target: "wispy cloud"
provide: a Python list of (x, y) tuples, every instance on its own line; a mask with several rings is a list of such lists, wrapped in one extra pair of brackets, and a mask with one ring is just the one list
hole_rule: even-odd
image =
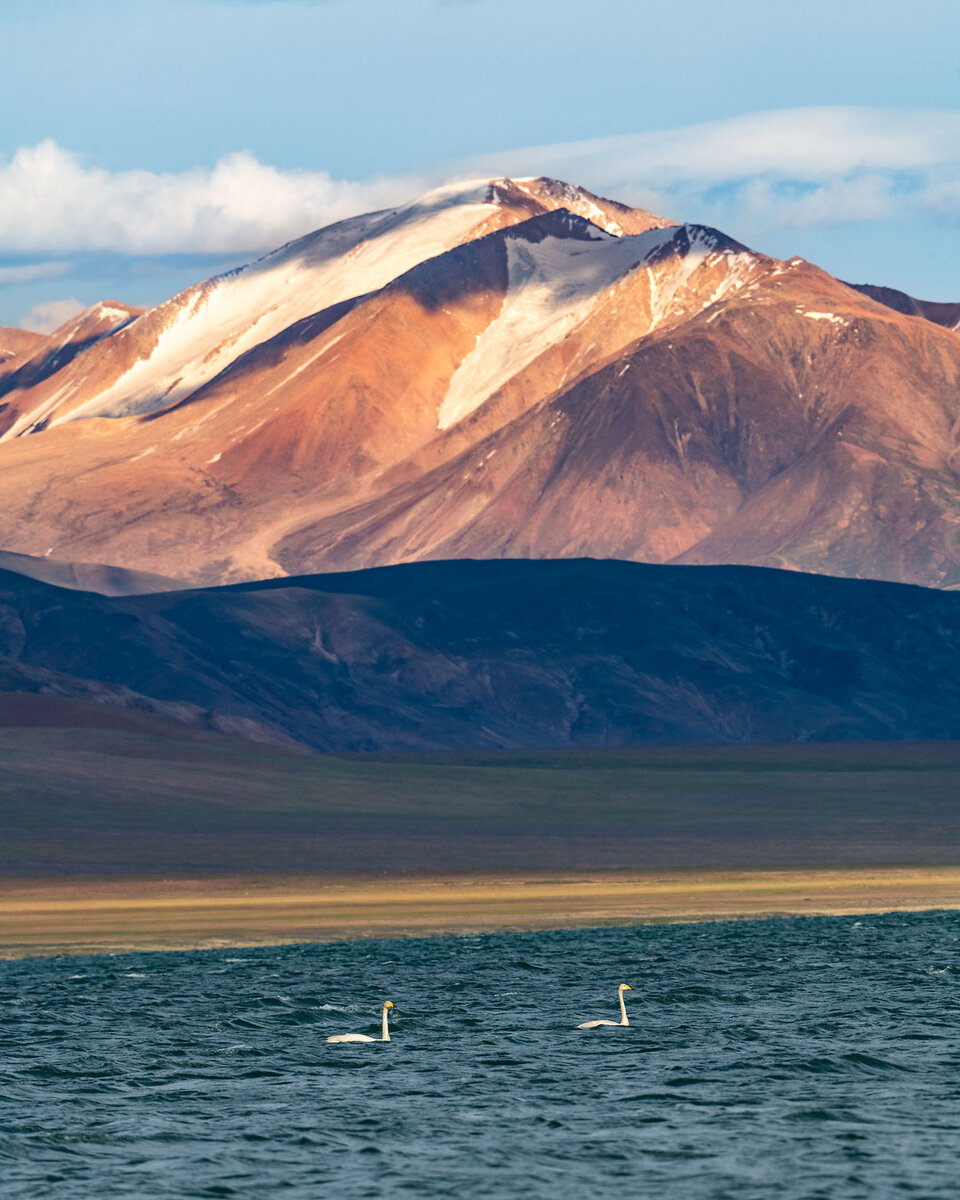
[(616, 173), (650, 172), (661, 178), (710, 178), (772, 173), (788, 176), (812, 176), (856, 169), (914, 169), (960, 159), (960, 112), (840, 107), (813, 107), (766, 112), (670, 130), (617, 136), (521, 150), (497, 157), (515, 159), (518, 165), (531, 157)]
[(239, 152), (220, 159), (213, 167), (163, 174), (142, 170), (111, 172), (88, 164), (50, 140), (21, 149), (6, 163), (0, 162), (0, 253), (62, 253), (111, 251), (134, 255), (177, 253), (225, 254), (268, 249), (325, 223), (396, 202), (418, 189), (417, 181), (392, 179), (357, 182), (334, 180), (325, 172), (283, 171), (259, 162), (251, 153)]
[(76, 298), (69, 298), (38, 303), (28, 312), (24, 314), (19, 323), (21, 328), (41, 333), (50, 333), (83, 310), (85, 306)]
[(523, 149), (478, 160), (475, 167), (505, 173), (534, 172), (557, 175), (668, 212), (680, 219), (701, 219), (714, 213), (720, 220), (732, 214), (769, 228), (881, 219), (916, 213), (948, 218), (960, 216), (960, 112), (838, 107), (820, 107), (768, 112), (665, 131), (611, 137)]
[(62, 277), (70, 270), (71, 264), (63, 261), (50, 261), (46, 262), (33, 263), (4, 266), (0, 266), (0, 286), (28, 283)]

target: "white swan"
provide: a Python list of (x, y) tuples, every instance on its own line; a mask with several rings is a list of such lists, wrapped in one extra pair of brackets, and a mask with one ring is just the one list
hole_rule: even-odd
[[(365, 1034), (345, 1034), (328, 1037), (324, 1040), (328, 1043), (344, 1043), (363, 1042), (367, 1043), (379, 1040)], [(382, 1013), (382, 1035), (380, 1041), (387, 1042), (391, 1041), (388, 1026), (388, 1010), (394, 1007), (393, 1003), (388, 1000), (383, 1004)]]
[(575, 1028), (582, 1029), (589, 1029), (604, 1026), (629, 1026), (629, 1021), (625, 1007), (624, 994), (625, 990), (633, 990), (628, 984), (620, 984), (618, 990), (618, 995), (621, 1012), (621, 1020), (618, 1022), (610, 1020), (595, 1020), (586, 1022), (579, 1025)]

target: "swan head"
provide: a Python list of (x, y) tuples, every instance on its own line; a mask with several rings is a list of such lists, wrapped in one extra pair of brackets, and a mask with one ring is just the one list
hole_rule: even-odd
[(384, 1003), (383, 1008), (384, 1010), (394, 1008), (394, 1003), (388, 1000)]
[(633, 990), (631, 986), (626, 984), (620, 984), (618, 990), (619, 994), (621, 994), (627, 990)]

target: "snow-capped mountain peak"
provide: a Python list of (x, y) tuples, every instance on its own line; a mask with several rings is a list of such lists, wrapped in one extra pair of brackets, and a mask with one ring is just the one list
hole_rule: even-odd
[[(22, 553), (121, 565), (203, 583), (430, 557), (570, 555), (764, 562), (870, 573), (874, 559), (897, 578), (954, 583), (952, 539), (960, 504), (941, 484), (956, 468), (958, 344), (955, 309), (869, 289), (864, 295), (800, 259), (777, 263), (702, 225), (679, 225), (554, 179), (477, 179), (441, 187), (397, 208), (358, 216), (306, 235), (235, 271), (198, 284), (145, 314), (105, 302), (49, 337), (8, 338), (11, 356), (0, 365), (0, 544)], [(890, 493), (882, 505), (864, 506), (850, 487), (883, 467), (875, 486)], [(937, 497), (917, 489), (916, 478), (937, 471)], [(913, 557), (890, 565), (889, 545)]]

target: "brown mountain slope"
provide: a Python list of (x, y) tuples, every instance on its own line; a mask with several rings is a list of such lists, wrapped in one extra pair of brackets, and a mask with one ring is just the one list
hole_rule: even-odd
[[(30, 339), (17, 354), (0, 363), (0, 397), (19, 397), (65, 369), (78, 355), (94, 346), (105, 337), (128, 326), (142, 311), (114, 301), (106, 301), (86, 308), (48, 335), (28, 334)], [(7, 399), (0, 422), (0, 428), (8, 428), (13, 419), (14, 407)]]
[(951, 586), (960, 581), (960, 490), (955, 467), (960, 416), (960, 333), (890, 307), (799, 260), (777, 263), (701, 226), (678, 226), (554, 180), (485, 181), (443, 189), (401, 209), (359, 217), (310, 235), (241, 270), (197, 286), (112, 333), (30, 386), (10, 387), (0, 417), (0, 546), (22, 553), (117, 565), (205, 583), (450, 556), (611, 556), (652, 561), (745, 562)]
[(45, 335), (23, 329), (0, 326), (0, 368), (12, 358), (35, 350), (45, 339)]
[(904, 315), (913, 315), (954, 330), (960, 329), (960, 303), (948, 303), (919, 300), (901, 291), (887, 287), (865, 284), (853, 284), (855, 289)]
[(351, 567), (426, 557), (493, 556), (565, 557), (586, 554), (653, 561), (740, 562), (950, 585), (960, 583), (960, 500), (956, 475), (960, 411), (960, 338), (933, 326), (899, 318), (806, 263), (798, 262), (761, 276), (728, 299), (676, 327), (642, 338), (608, 363), (478, 442), (453, 461), (394, 488), (390, 494), (290, 534), (274, 553), (284, 567)]

